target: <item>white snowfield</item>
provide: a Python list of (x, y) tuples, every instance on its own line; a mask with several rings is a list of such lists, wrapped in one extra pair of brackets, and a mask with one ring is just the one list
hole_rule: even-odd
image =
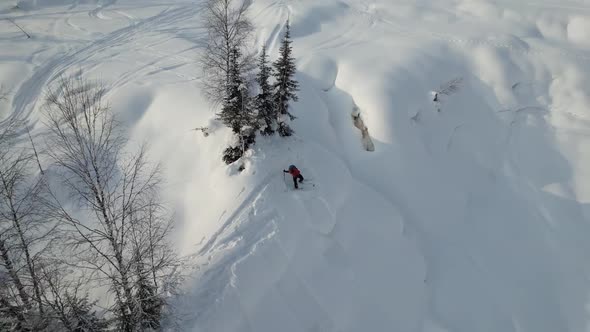
[[(185, 254), (198, 253), (195, 271), (182, 304), (191, 317), (181, 325), (185, 331), (253, 331), (545, 332), (590, 332), (590, 0), (402, 0), (254, 0), (250, 13), (256, 28), (256, 45), (267, 44), (274, 60), (286, 20), (290, 17), (301, 86), (299, 103), (293, 104), (295, 138), (259, 138), (242, 174), (222, 163), (220, 155), (232, 135), (213, 121), (215, 111), (200, 95), (198, 57), (205, 34), (200, 26), (198, 2), (178, 0), (21, 0), (17, 11), (13, 1), (2, 1), (0, 9), (0, 82), (10, 95), (0, 103), (0, 117), (14, 111), (27, 117), (38, 135), (43, 130), (41, 113), (44, 91), (62, 74), (82, 74), (105, 81), (112, 108), (129, 127), (134, 142), (149, 140), (153, 159), (162, 161), (168, 183), (165, 195), (176, 211), (179, 249)], [(281, 171), (293, 163), (317, 186), (295, 192)], [(368, 151), (353, 121), (352, 113), (361, 115), (376, 151)], [(434, 97), (433, 91), (455, 79), (459, 90)], [(190, 128), (212, 125), (208, 138)], [(7, 18), (19, 24), (33, 37), (28, 39)]]

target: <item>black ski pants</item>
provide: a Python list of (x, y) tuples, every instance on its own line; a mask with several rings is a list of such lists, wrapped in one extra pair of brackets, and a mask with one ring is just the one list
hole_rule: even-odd
[(298, 188), (298, 184), (297, 180), (299, 179), (299, 182), (302, 182), (304, 179), (304, 177), (300, 174), (296, 176), (293, 176), (294, 186), (296, 188)]

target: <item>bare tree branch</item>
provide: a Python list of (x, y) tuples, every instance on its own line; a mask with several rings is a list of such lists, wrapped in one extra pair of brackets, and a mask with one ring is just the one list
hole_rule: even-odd
[(32, 38), (31, 37), (23, 28), (12, 19), (8, 18), (7, 20), (17, 27), (27, 38), (28, 39)]
[(53, 162), (53, 168), (62, 180), (62, 184), (84, 213), (78, 217), (75, 211), (67, 207), (55, 196), (56, 217), (69, 225), (72, 232), (67, 241), (75, 257), (78, 268), (97, 272), (92, 280), (108, 286), (115, 299), (114, 306), (108, 309), (117, 321), (117, 329), (123, 331), (133, 331), (159, 328), (162, 307), (166, 304), (166, 295), (162, 286), (164, 278), (173, 277), (179, 260), (167, 240), (172, 223), (158, 196), (161, 180), (158, 166), (151, 166), (147, 159), (147, 149), (142, 145), (136, 153), (125, 153), (127, 141), (122, 129), (103, 100), (104, 92), (102, 85), (79, 78), (61, 78), (59, 87), (47, 95), (46, 122), (49, 132), (47, 153)]
[(19, 328), (41, 330), (48, 324), (45, 306), (43, 302), (44, 290), (44, 280), (39, 274), (39, 267), (45, 259), (45, 250), (51, 242), (57, 224), (46, 216), (46, 209), (43, 203), (47, 191), (42, 174), (38, 176), (34, 170), (35, 157), (29, 148), (19, 143), (19, 135), (25, 123), (16, 116), (10, 116), (0, 124), (0, 263), (6, 271), (8, 276), (7, 281), (4, 285), (12, 296), (5, 300), (13, 312), (17, 311), (21, 313), (15, 316), (19, 323)]
[(251, 70), (255, 67), (254, 56), (251, 52), (243, 51), (251, 37), (254, 28), (247, 16), (248, 9), (251, 4), (251, 0), (206, 0), (203, 10), (203, 16), (204, 26), (208, 33), (205, 49), (200, 59), (204, 75), (201, 83), (206, 96), (214, 103), (221, 103), (226, 94), (227, 86), (229, 79), (230, 63), (232, 50), (239, 48), (245, 55), (239, 64), (245, 73)]

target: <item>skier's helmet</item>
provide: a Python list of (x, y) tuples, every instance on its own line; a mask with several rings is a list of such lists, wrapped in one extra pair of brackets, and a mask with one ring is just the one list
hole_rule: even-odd
[(290, 170), (288, 171), (292, 171), (296, 169), (295, 165), (290, 165), (288, 169)]

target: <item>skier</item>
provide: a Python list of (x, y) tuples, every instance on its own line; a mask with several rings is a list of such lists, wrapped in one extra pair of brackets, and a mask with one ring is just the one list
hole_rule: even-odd
[(293, 178), (294, 185), (295, 189), (298, 189), (298, 181), (297, 181), (299, 178), (299, 182), (303, 182), (304, 181), (304, 177), (302, 176), (300, 171), (299, 171), (295, 165), (290, 165), (288, 169), (289, 170), (283, 170), (284, 173), (290, 173)]

